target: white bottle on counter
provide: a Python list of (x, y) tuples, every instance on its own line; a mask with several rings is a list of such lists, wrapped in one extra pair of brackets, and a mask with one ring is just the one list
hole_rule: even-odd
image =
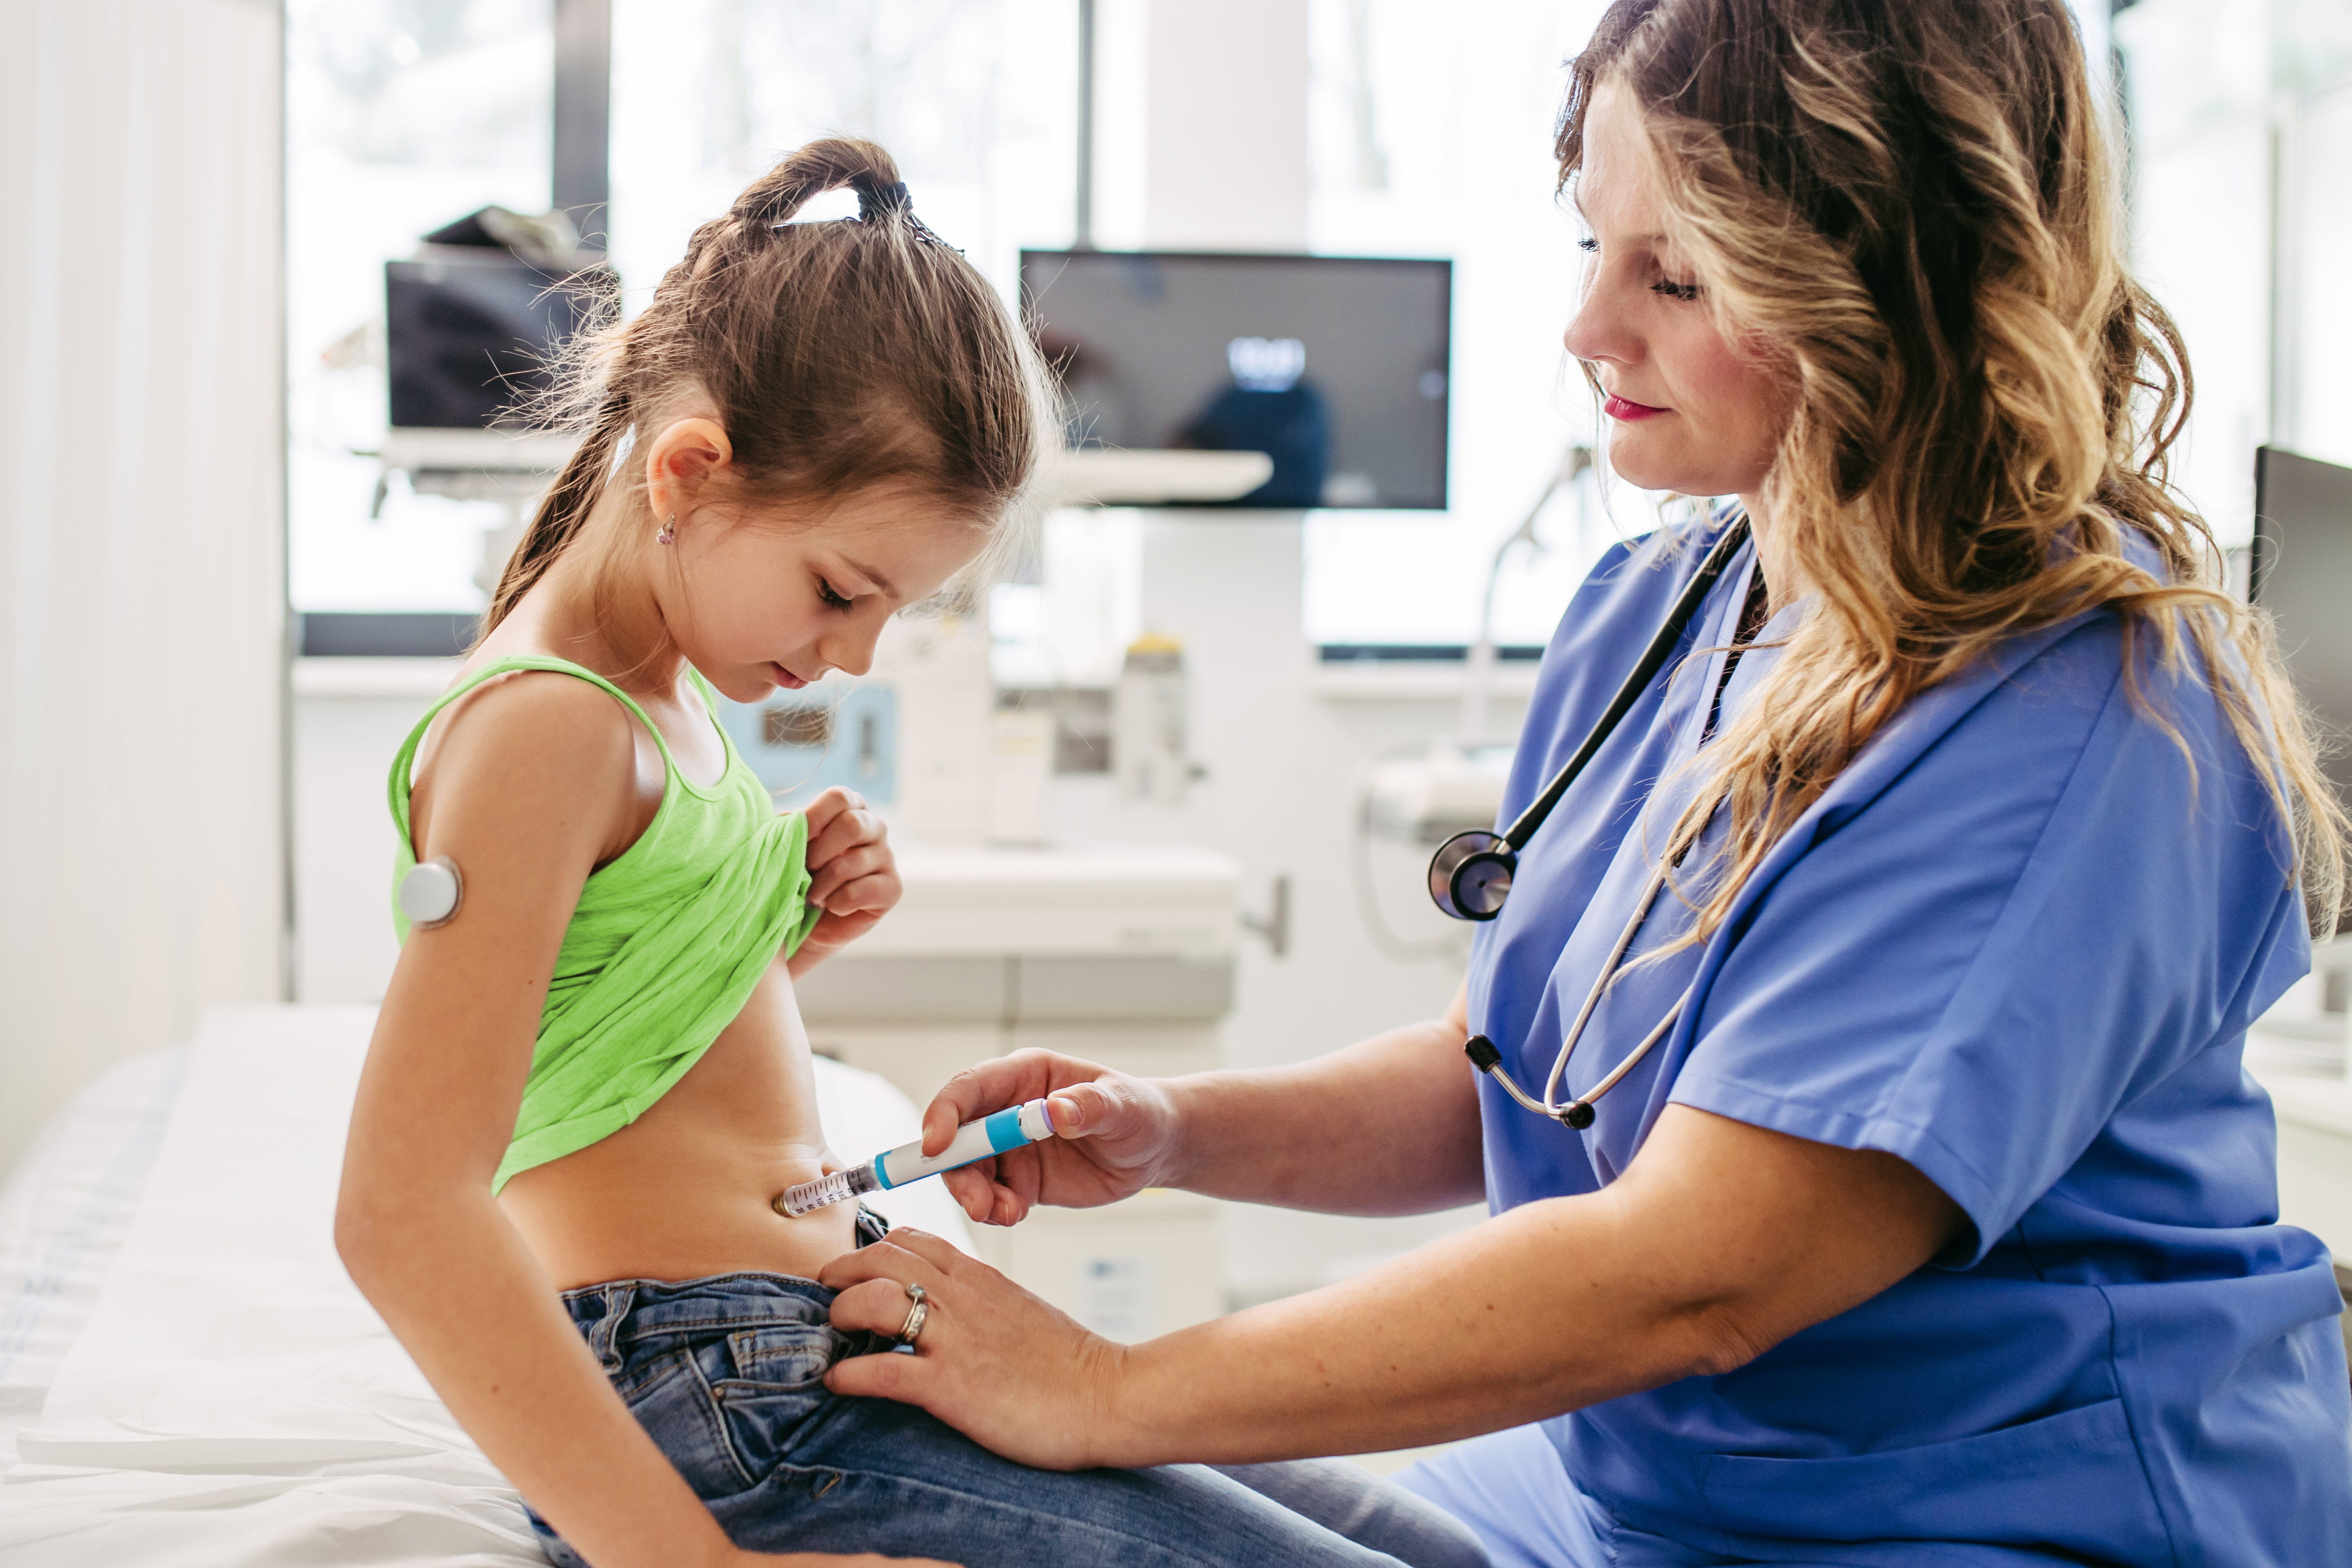
[(1113, 763), (1121, 798), (1173, 805), (1182, 802), (1193, 773), (1187, 743), (1188, 691), (1180, 642), (1150, 632), (1129, 647), (1114, 695)]

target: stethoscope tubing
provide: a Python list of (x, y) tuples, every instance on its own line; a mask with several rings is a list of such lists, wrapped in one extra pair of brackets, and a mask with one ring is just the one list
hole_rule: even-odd
[(1645, 921), (1667, 878), (1663, 865), (1651, 877), (1643, 895), (1598, 973), (1556, 1057), (1539, 1100), (1523, 1091), (1499, 1063), (1484, 1068), (1521, 1107), (1567, 1125), (1576, 1125), (1578, 1111), (1589, 1116), (1593, 1104), (1639, 1065), (1681, 1018), (1694, 988), (1686, 988), (1645, 1037), (1590, 1090), (1563, 1103), (1557, 1099), (1571, 1057), (1611, 981), (1619, 973), (1624, 955)]
[[(1491, 919), (1500, 912), (1500, 900), (1507, 897), (1517, 851), (1524, 847), (1673, 656), (1691, 621), (1749, 533), (1748, 519), (1743, 510), (1714, 545), (1601, 717), (1568, 761), (1502, 836), (1498, 849), (1479, 848), (1469, 841), (1487, 835), (1459, 835), (1440, 848), (1433, 862), (1433, 889), (1437, 882), (1438, 862), (1458, 843), (1476, 850), (1467, 861), (1491, 862), (1502, 868), (1501, 894), (1485, 913), (1465, 913), (1454, 901), (1440, 897), (1440, 909), (1459, 918)], [(1576, 1130), (1591, 1125), (1594, 1103), (1640, 1064), (1682, 1017), (1696, 986), (1686, 989), (1653, 1029), (1590, 1090), (1563, 1103), (1558, 1100), (1570, 1058), (1669, 877), (1670, 868), (1663, 862), (1650, 878), (1633, 912), (1600, 970), (1555, 1057), (1540, 1100), (1527, 1093), (1500, 1065), (1500, 1052), (1484, 1035), (1472, 1036), (1465, 1049), (1481, 1072), (1497, 1081), (1510, 1098), (1524, 1108)]]
[(1523, 849), (1579, 776), (1670, 659), (1693, 618), (1749, 533), (1748, 518), (1742, 510), (1713, 547), (1603, 713), (1572, 755), (1501, 837), (1513, 851)]

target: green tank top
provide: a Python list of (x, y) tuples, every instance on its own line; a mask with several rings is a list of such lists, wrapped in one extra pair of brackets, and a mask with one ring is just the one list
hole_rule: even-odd
[[(548, 670), (584, 679), (612, 695), (651, 733), (663, 756), (667, 781), (655, 819), (628, 850), (588, 876), (565, 932), (546, 1000), (513, 1138), (494, 1179), (497, 1192), (516, 1173), (586, 1147), (635, 1121), (687, 1072), (740, 1011), (777, 954), (794, 952), (823, 911), (807, 902), (806, 818), (798, 812), (782, 814), (723, 732), (727, 768), (714, 787), (699, 788), (683, 776), (658, 728), (624, 690), (584, 667), (552, 658), (518, 657), (486, 664), (435, 702), (409, 735), (392, 765), (388, 795), (398, 835), (394, 889), (415, 863), (409, 809), (414, 757), (428, 724), (446, 705), (489, 679), (517, 670)], [(404, 944), (410, 930), (394, 899), (394, 920)], [(696, 672), (707, 705), (716, 695)]]

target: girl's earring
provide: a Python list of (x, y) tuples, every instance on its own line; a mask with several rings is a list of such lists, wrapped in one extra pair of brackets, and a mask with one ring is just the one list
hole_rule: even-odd
[(670, 520), (665, 523), (656, 535), (656, 543), (663, 545), (668, 545), (675, 542), (676, 534), (676, 517), (674, 513)]

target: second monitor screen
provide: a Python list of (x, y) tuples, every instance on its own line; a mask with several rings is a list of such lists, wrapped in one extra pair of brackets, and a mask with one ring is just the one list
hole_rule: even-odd
[(1281, 256), (1024, 251), (1023, 302), (1061, 388), (1071, 446), (1265, 451), (1275, 460), (1273, 478), (1234, 505), (1264, 508), (1443, 509), (1446, 504), (1446, 442), (1449, 364), (1450, 262), (1431, 260)]

